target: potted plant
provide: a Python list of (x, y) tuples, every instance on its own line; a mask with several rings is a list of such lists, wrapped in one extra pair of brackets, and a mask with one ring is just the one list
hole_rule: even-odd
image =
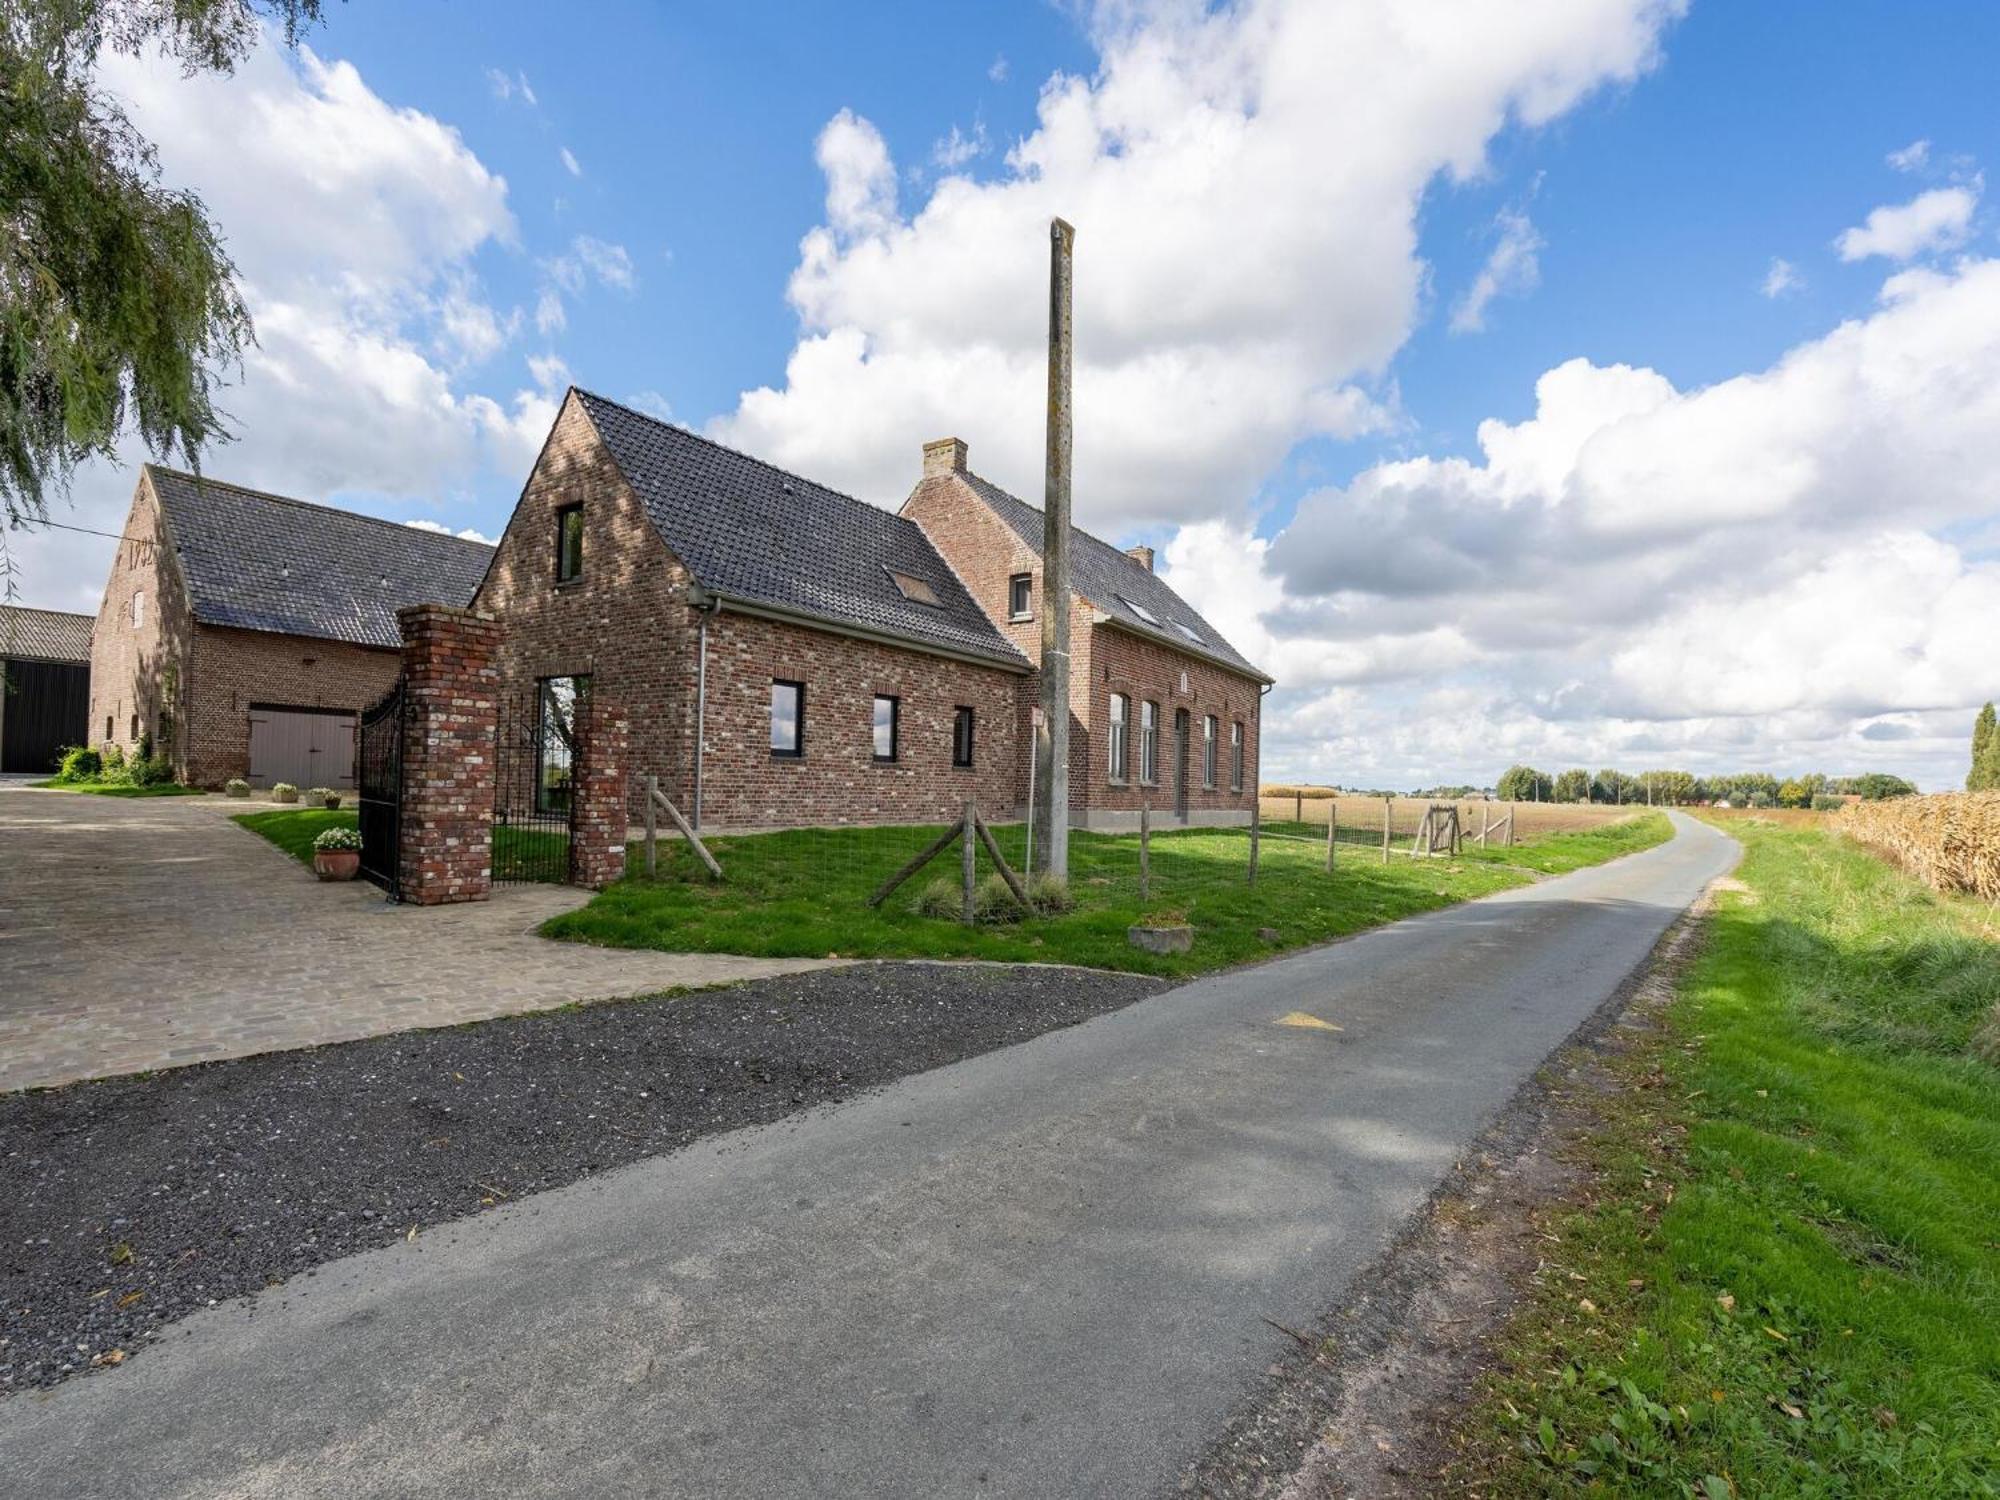
[(331, 828), (321, 832), (314, 839), (314, 870), (322, 881), (343, 881), (353, 879), (358, 872), (361, 848), (361, 836), (357, 828)]
[(250, 794), (251, 789), (249, 783), (241, 778), (232, 778), (225, 782), (225, 794), (232, 798), (247, 798)]
[(275, 802), (283, 804), (289, 804), (298, 802), (299, 790), (294, 784), (279, 781), (271, 789), (271, 799)]
[(1182, 911), (1161, 911), (1143, 917), (1141, 921), (1128, 927), (1128, 942), (1146, 952), (1162, 955), (1180, 954), (1190, 951), (1193, 938), (1193, 929)]

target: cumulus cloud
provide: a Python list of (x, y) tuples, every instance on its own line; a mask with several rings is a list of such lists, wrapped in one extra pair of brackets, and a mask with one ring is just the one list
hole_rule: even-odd
[[(157, 144), (165, 181), (197, 190), (226, 234), (259, 335), (218, 400), (237, 439), (208, 453), (209, 470), (240, 482), (308, 498), (367, 492), (386, 504), (437, 505), (463, 495), (481, 472), (523, 469), (543, 434), (525, 434), (520, 394), (503, 400), (463, 389), (458, 374), (493, 356), (512, 335), (517, 319), (487, 302), (473, 263), (483, 249), (512, 250), (518, 238), (504, 180), (486, 167), (453, 128), (418, 110), (395, 106), (374, 92), (350, 64), (264, 45), (229, 77), (184, 77), (171, 62), (106, 54), (99, 82), (124, 100), (137, 127)], [(54, 531), (11, 536), (25, 597), (57, 607), (93, 609), (108, 567), (110, 542)], [(94, 461), (78, 472), (68, 508), (56, 503), (57, 520), (116, 532), (127, 510), (143, 449), (127, 441), (122, 466)]]
[(1339, 780), (1491, 774), (1515, 757), (1567, 764), (1900, 768), (1941, 786), (1960, 774), (1971, 707), (2000, 692), (1992, 622), (2000, 617), (2000, 558), (1967, 542), (1996, 518), (1990, 475), (2000, 466), (2000, 260), (1892, 276), (1875, 310), (1796, 347), (1770, 367), (1686, 392), (1653, 370), (1572, 359), (1539, 378), (1532, 417), (1480, 425), (1478, 459), (1420, 457), (1383, 463), (1305, 499), (1284, 531), (1268, 540), (1231, 521), (1184, 526), (1164, 549), (1167, 576), (1285, 685), (1271, 700), (1271, 765)]
[(1489, 142), (1511, 124), (1541, 126), (1603, 87), (1634, 79), (1650, 67), (1678, 0), (1567, 0), (1466, 7), (1433, 3), (1316, 4), (1309, 0), (1249, 0), (1232, 8), (1104, 3), (1085, 12), (1099, 64), (1089, 77), (1054, 75), (1041, 89), (1035, 126), (984, 181), (946, 174), (919, 202), (900, 203), (895, 163), (879, 130), (848, 109), (833, 116), (816, 143), (827, 187), (824, 223), (806, 235), (787, 293), (802, 326), (781, 384), (751, 391), (712, 428), (718, 436), (888, 505), (908, 491), (922, 438), (952, 431), (968, 439), (982, 470), (1030, 496), (1039, 493), (1049, 219), (1076, 224), (1076, 490), (1080, 518), (1101, 528), (1169, 523), (1247, 506), (1263, 478), (1303, 438), (1365, 432), (1389, 420), (1379, 393), (1384, 368), (1421, 315), (1427, 270), (1417, 251), (1416, 217), (1426, 188), (1441, 174), (1464, 179), (1483, 171)]
[(1963, 244), (1969, 236), (1972, 217), (1980, 196), (1981, 185), (1977, 183), (1930, 190), (1903, 204), (1879, 207), (1871, 211), (1863, 225), (1848, 228), (1835, 239), (1835, 248), (1843, 261), (1854, 261), (1877, 256), (1903, 261), (1928, 252), (1953, 249)]
[(1495, 297), (1524, 295), (1539, 284), (1539, 252), (1545, 243), (1526, 214), (1517, 209), (1506, 209), (1495, 220), (1495, 244), (1484, 265), (1454, 309), (1449, 326), (1453, 333), (1479, 332), (1484, 330), (1487, 307)]
[(1773, 256), (1761, 286), (1762, 295), (1768, 299), (1776, 299), (1803, 290), (1804, 278), (1789, 260)]
[(469, 527), (461, 528), (455, 531), (442, 523), (425, 518), (421, 518), (405, 522), (412, 528), (438, 534), (454, 536), (460, 539), (477, 542), (490, 546), (497, 544), (497, 538), (486, 535), (475, 528)]

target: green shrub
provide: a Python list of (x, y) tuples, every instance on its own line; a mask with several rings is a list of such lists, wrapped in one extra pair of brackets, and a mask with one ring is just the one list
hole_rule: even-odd
[(326, 829), (317, 834), (313, 841), (313, 849), (328, 851), (360, 851), (362, 844), (360, 832), (357, 828), (336, 827)]
[(126, 756), (122, 747), (114, 742), (105, 746), (101, 759), (103, 773), (122, 772), (126, 765)]
[(231, 778), (225, 784), (224, 790), (228, 796), (235, 798), (248, 798), (251, 789), (249, 783), (241, 778)]
[(919, 893), (914, 909), (918, 915), (935, 918), (957, 920), (961, 915), (961, 890), (958, 882), (940, 877), (929, 881)]
[(279, 803), (296, 803), (299, 798), (299, 789), (293, 784), (281, 782), (274, 785), (271, 789), (272, 800)]
[[(1014, 924), (1032, 913), (1016, 899), (1004, 878), (997, 871), (982, 877), (974, 887), (974, 922), (986, 925)], [(962, 920), (962, 885), (957, 878), (939, 877), (929, 882), (920, 893), (915, 906), (916, 914), (947, 920)], [(1054, 915), (1073, 910), (1076, 903), (1066, 881), (1043, 873), (1029, 877), (1024, 883), (1034, 915)]]
[(1038, 915), (1058, 915), (1075, 909), (1077, 903), (1066, 879), (1042, 871), (1028, 877), (1024, 883), (1031, 904)]
[(56, 781), (64, 783), (86, 782), (95, 780), (102, 774), (103, 764), (102, 757), (96, 749), (79, 746), (62, 750)]
[(127, 766), (127, 778), (133, 786), (146, 787), (170, 783), (175, 779), (172, 765), (164, 759), (141, 756), (132, 760)]

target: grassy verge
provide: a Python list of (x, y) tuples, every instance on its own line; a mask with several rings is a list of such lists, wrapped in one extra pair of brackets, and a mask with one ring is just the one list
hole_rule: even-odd
[(128, 798), (187, 796), (205, 795), (205, 789), (171, 783), (163, 783), (145, 786), (121, 783), (64, 782), (51, 778), (31, 783), (33, 787), (92, 795)]
[[(727, 879), (711, 884), (679, 840), (661, 842), (659, 878), (627, 877), (578, 910), (552, 919), (542, 930), (550, 936), (616, 946), (780, 956), (928, 957), (1071, 963), (1165, 975), (1196, 974), (1525, 883), (1529, 865), (1550, 871), (1575, 868), (1649, 847), (1671, 834), (1665, 817), (1652, 815), (1507, 849), (1469, 849), (1459, 859), (1415, 861), (1342, 845), (1332, 877), (1324, 870), (1324, 838), (1265, 838), (1256, 886), (1245, 884), (1249, 839), (1239, 830), (1201, 830), (1159, 835), (1152, 840), (1150, 900), (1138, 900), (1136, 838), (1077, 833), (1070, 844), (1072, 912), (1013, 925), (967, 926), (914, 911), (921, 888), (933, 878), (958, 879), (955, 848), (899, 890), (878, 910), (865, 906), (870, 893), (940, 830), (933, 828), (816, 829), (711, 840)], [(1196, 928), (1192, 952), (1151, 956), (1129, 946), (1125, 930), (1142, 915), (1181, 914)], [(994, 830), (1009, 863), (1020, 869), (1026, 832), (1011, 826)]]
[(1721, 895), (1703, 954), (1686, 976), (1659, 1037), (1618, 1062), (1630, 1086), (1605, 1099), (1586, 1201), (1553, 1228), (1536, 1288), (1500, 1343), (1501, 1365), (1461, 1431), (1460, 1484), (1492, 1497), (1587, 1493), (1642, 1495), (2000, 1495), (2000, 1071), (1981, 1058), (2000, 997), (2000, 915), (1991, 907), (1937, 895), (1823, 830), (1739, 821), (1727, 825), (1747, 845), (1738, 890)]
[[(561, 880), (566, 866), (566, 840), (562, 835), (533, 829), (502, 827), (494, 829), (494, 874), (502, 880)], [(233, 815), (233, 821), (263, 837), (309, 867), (313, 861), (313, 839), (327, 828), (357, 828), (358, 818), (355, 810), (301, 809), (276, 810)]]
[(313, 860), (313, 838), (328, 828), (354, 828), (358, 827), (357, 814), (352, 810), (312, 809), (286, 809), (233, 815), (233, 821), (266, 839), (294, 858), (309, 866)]

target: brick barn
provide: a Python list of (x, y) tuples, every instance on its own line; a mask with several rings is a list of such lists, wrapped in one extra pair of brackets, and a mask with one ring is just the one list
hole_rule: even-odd
[(418, 603), (465, 604), (479, 581), (493, 550), (485, 545), (149, 464), (143, 467), (93, 632), (90, 659), (88, 743), (135, 754), (144, 746), (172, 761), (179, 779), (208, 787), (239, 776), (256, 783), (352, 788), (355, 717), (395, 684), (400, 664), (396, 609)]
[[(567, 791), (567, 721), (585, 684), (631, 722), (634, 813), (646, 773), (704, 828), (733, 828), (948, 820), (968, 796), (999, 817), (1020, 817), (1025, 805), (1039, 642), (1040, 513), (971, 473), (956, 439), (926, 447), (922, 479), (899, 514), (868, 504), (592, 394), (570, 390), (473, 602), (502, 625), (503, 712), (536, 746), (538, 797), (559, 805)], [(1134, 824), (1141, 795), (1188, 823), (1247, 823), (1255, 794), (1260, 693), (1270, 683), (1153, 574), (1148, 553), (1126, 554), (1079, 530), (1073, 544), (1072, 819), (1084, 827)]]
[(88, 691), (92, 620), (88, 615), (0, 605), (0, 773), (48, 773), (56, 768), (62, 749), (87, 743)]

